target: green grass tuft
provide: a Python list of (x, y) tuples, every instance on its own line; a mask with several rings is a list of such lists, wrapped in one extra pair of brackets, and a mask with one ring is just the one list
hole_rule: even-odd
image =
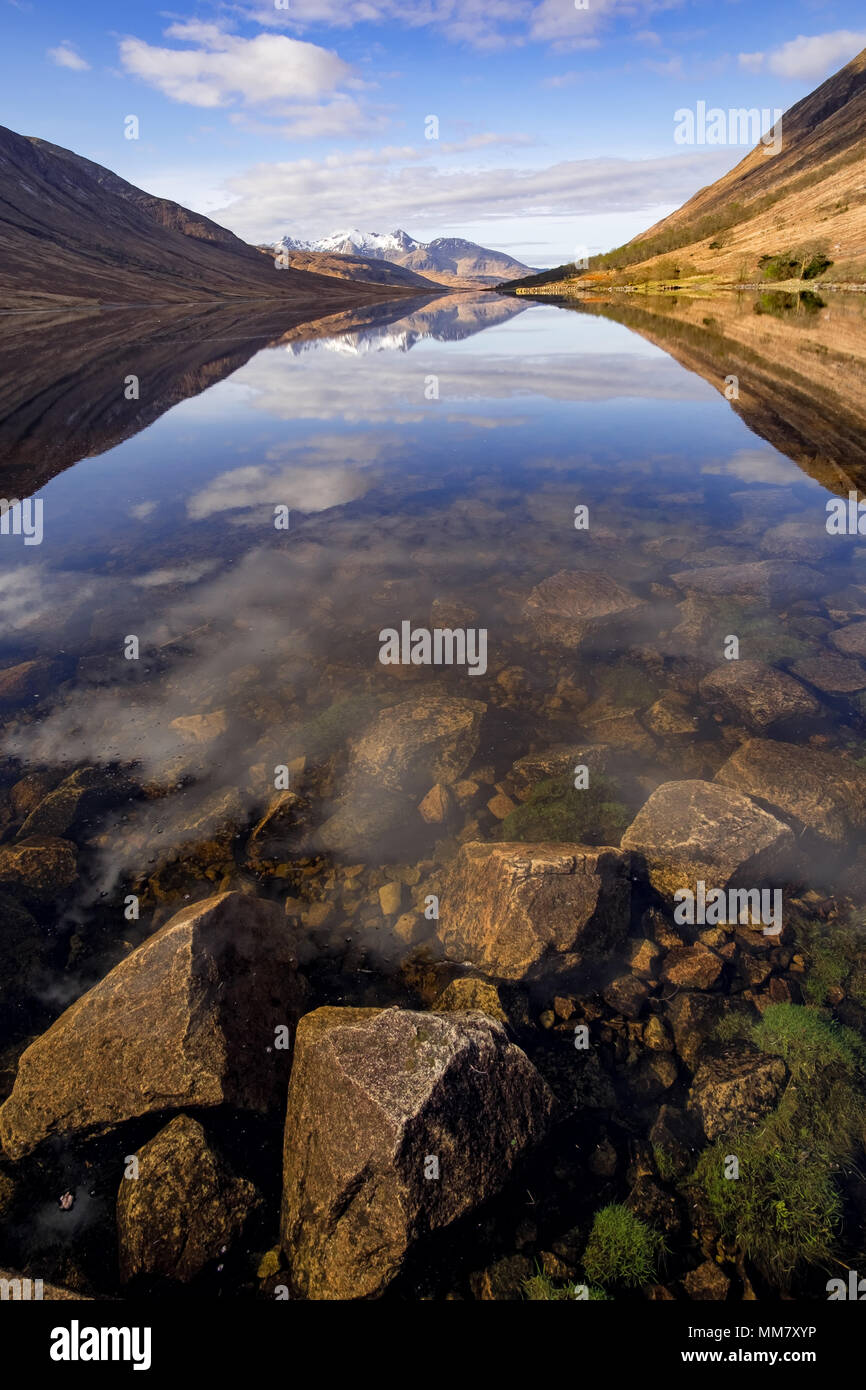
[(591, 1283), (637, 1287), (651, 1282), (654, 1277), (658, 1261), (664, 1249), (664, 1242), (661, 1236), (621, 1204), (610, 1204), (596, 1213), (583, 1259), (584, 1270)]
[(538, 1270), (534, 1275), (524, 1280), (522, 1285), (524, 1296), (529, 1301), (609, 1301), (609, 1296), (604, 1289), (594, 1285), (587, 1285), (587, 1298), (581, 1299), (578, 1292), (580, 1287), (575, 1281), (562, 1284), (556, 1282), (549, 1276)]
[[(861, 1146), (866, 1124), (866, 1105), (862, 1096), (864, 1047), (859, 1037), (816, 1009), (787, 1003), (769, 1005), (758, 1022), (730, 1017), (718, 1031), (720, 1037), (744, 1036), (768, 1054), (783, 1057), (791, 1075), (778, 1106), (757, 1128), (717, 1141), (701, 1155), (692, 1179), (701, 1189), (725, 1237), (737, 1246), (776, 1287), (788, 1288), (800, 1264), (822, 1264), (830, 1258), (841, 1218), (841, 1200), (835, 1180), (840, 1169), (852, 1164)], [(738, 1179), (724, 1178), (727, 1155), (735, 1155), (740, 1163)]]

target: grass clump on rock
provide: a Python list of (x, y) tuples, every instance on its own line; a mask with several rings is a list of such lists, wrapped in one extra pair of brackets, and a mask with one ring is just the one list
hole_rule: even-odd
[(658, 1260), (664, 1249), (664, 1242), (660, 1235), (621, 1204), (610, 1204), (596, 1213), (583, 1259), (583, 1266), (588, 1279), (594, 1284), (638, 1287), (653, 1281)]
[[(866, 1102), (863, 1097), (864, 1048), (859, 1036), (814, 1008), (784, 1003), (769, 1005), (758, 1022), (731, 1018), (725, 1031), (729, 1037), (734, 1028), (768, 1054), (784, 1058), (791, 1077), (777, 1107), (756, 1129), (716, 1141), (700, 1158), (694, 1176), (726, 1238), (732, 1241), (776, 1287), (788, 1288), (799, 1265), (820, 1264), (830, 1259), (843, 1205), (836, 1181), (837, 1174), (855, 1161), (866, 1126)], [(736, 1180), (724, 1177), (728, 1155), (737, 1157), (740, 1173)]]
[(607, 1301), (609, 1296), (604, 1289), (594, 1285), (582, 1286), (574, 1282), (558, 1283), (539, 1269), (535, 1274), (524, 1280), (522, 1286), (524, 1297), (529, 1301)]
[(594, 845), (617, 845), (633, 817), (626, 805), (618, 799), (614, 785), (603, 776), (595, 774), (586, 789), (576, 790), (567, 777), (544, 779), (533, 786), (528, 800), (509, 813), (501, 823), (500, 834), (503, 841), (539, 842), (548, 841)]

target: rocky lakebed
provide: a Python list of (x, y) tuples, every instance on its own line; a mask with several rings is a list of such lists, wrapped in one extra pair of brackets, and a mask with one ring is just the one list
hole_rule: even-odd
[[(824, 487), (754, 439), (723, 400), (614, 324), (608, 357), (594, 356), (596, 320), (507, 302), (488, 332), (455, 321), (388, 326), (388, 336), (263, 351), (230, 379), (46, 484), (46, 536), (0, 588), (0, 1277), (42, 1279), (46, 1297), (283, 1300), (827, 1300), (828, 1281), (864, 1266), (866, 1095), (866, 553), (858, 538), (827, 534)], [(407, 620), (428, 630), (485, 631), (487, 659), (476, 666), (381, 663), (380, 633)], [(448, 404), (449, 369), (460, 356), (459, 382), (478, 382), (469, 404)], [(417, 418), (429, 368), (440, 372), (443, 398)], [(563, 355), (540, 359), (532, 334), (539, 321)], [(274, 529), (273, 499), (293, 504), (291, 529)], [(618, 403), (628, 372), (637, 422)], [(666, 390), (679, 442), (657, 403)], [(575, 530), (576, 504), (587, 504), (589, 527)], [(183, 449), (191, 477), (177, 493)]]

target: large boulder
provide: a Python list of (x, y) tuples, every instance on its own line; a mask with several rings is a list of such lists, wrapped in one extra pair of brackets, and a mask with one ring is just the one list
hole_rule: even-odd
[(732, 886), (759, 887), (764, 880), (785, 878), (794, 863), (795, 840), (791, 829), (747, 797), (711, 782), (691, 780), (663, 783), (650, 796), (622, 837), (622, 847), (640, 855), (645, 861), (652, 886), (663, 896), (671, 899), (678, 890), (696, 891), (696, 882), (703, 879), (708, 889)]
[(532, 590), (526, 601), (525, 610), (542, 639), (569, 647), (575, 646), (632, 616), (645, 602), (602, 571), (574, 571), (562, 570), (544, 580)]
[(419, 697), (382, 710), (362, 735), (350, 745), (349, 765), (338, 805), (316, 837), (323, 848), (341, 854), (367, 856), (407, 824), (413, 828), (417, 821), (417, 805), (434, 784), (449, 785), (455, 781), (477, 751), (481, 720), (487, 706), (481, 701), (459, 698)]
[(762, 733), (778, 722), (814, 718), (820, 713), (820, 704), (797, 680), (773, 667), (757, 661), (726, 661), (708, 674), (701, 682), (700, 693), (708, 704), (721, 706), (730, 711), (752, 730)]
[(518, 842), (490, 843), (472, 842), (462, 846), (441, 892), (437, 933), (448, 959), (470, 963), (487, 975), (509, 980), (536, 979), (573, 970), (586, 954), (611, 949), (627, 936), (630, 914), (629, 856), (613, 848), (552, 843), (526, 844)]
[(122, 1122), (151, 1113), (225, 1104), (262, 1112), (277, 1103), (286, 1079), (289, 1051), (275, 1046), (275, 1028), (294, 1025), (303, 995), (284, 915), (277, 905), (238, 893), (223, 893), (182, 910), (62, 1014), (51, 1027), (22, 1053), (13, 1091), (0, 1110), (0, 1140), (7, 1155), (19, 1159), (50, 1137), (79, 1138), (105, 1133)]
[(123, 1177), (118, 1193), (117, 1216), (120, 1274), (124, 1284), (139, 1275), (156, 1276), (184, 1283), (191, 1281), (238, 1239), (260, 1199), (253, 1183), (235, 1175), (210, 1142), (200, 1123), (185, 1115), (177, 1116), (137, 1152), (137, 1176)]
[(377, 1297), (396, 1275), (407, 1252), (421, 1238), (448, 1225), (501, 1189), (521, 1156), (544, 1136), (554, 1107), (553, 1094), (522, 1051), (509, 1041), (501, 1024), (479, 1013), (418, 1013), (400, 1009), (379, 1010), (326, 1007), (305, 1016), (298, 1026), (284, 1138), (284, 1187), (281, 1234), (297, 1291), (309, 1299), (350, 1299)]
[(707, 1138), (711, 1142), (722, 1135), (735, 1133), (754, 1125), (775, 1107), (785, 1086), (788, 1073), (784, 1061), (779, 1057), (766, 1055), (749, 1043), (732, 1043), (720, 1049), (716, 1055), (707, 1057), (698, 1065), (689, 1095), (689, 1108), (700, 1120)]
[(807, 746), (772, 740), (752, 739), (739, 746), (714, 776), (716, 782), (767, 803), (825, 840), (842, 843), (854, 832), (866, 830), (866, 771), (847, 758)]

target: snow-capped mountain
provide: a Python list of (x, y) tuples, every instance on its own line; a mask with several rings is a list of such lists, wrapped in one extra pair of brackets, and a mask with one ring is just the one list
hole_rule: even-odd
[(426, 244), (417, 240), (400, 228), (388, 233), (366, 232), (353, 228), (317, 240), (305, 242), (287, 235), (274, 245), (275, 252), (279, 250), (360, 257), (367, 260), (381, 260), (402, 266), (436, 282), (456, 286), (487, 286), (531, 273), (531, 268), (505, 253), (491, 250), (461, 238), (438, 238)]
[(363, 232), (355, 227), (347, 231), (335, 233), (310, 244), (304, 249), (341, 254), (353, 254), (375, 259), (391, 260), (396, 256), (406, 255), (420, 248), (421, 244), (399, 228), (391, 233)]

